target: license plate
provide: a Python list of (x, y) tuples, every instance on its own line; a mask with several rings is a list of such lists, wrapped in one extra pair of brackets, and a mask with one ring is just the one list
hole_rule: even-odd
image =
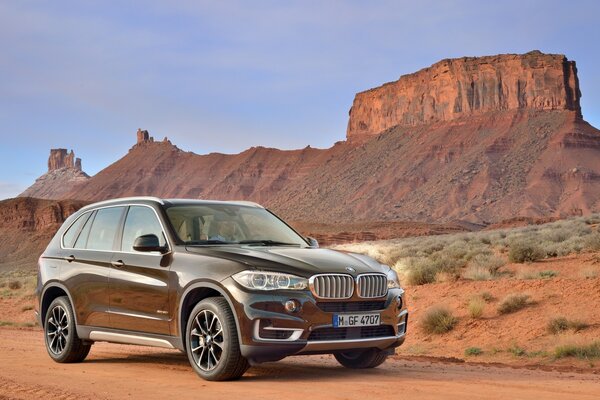
[(352, 327), (371, 326), (375, 326), (380, 325), (380, 314), (376, 313), (372, 313), (368, 314), (333, 314), (333, 328), (344, 327)]

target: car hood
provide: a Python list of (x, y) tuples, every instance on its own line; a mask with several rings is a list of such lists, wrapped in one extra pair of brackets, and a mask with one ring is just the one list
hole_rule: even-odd
[(260, 269), (294, 274), (305, 277), (322, 273), (343, 273), (355, 276), (364, 273), (385, 273), (389, 272), (389, 267), (382, 265), (370, 257), (359, 254), (342, 252), (328, 249), (287, 247), (251, 246), (221, 246), (217, 247), (187, 246), (187, 252), (227, 259), (246, 265), (248, 269)]

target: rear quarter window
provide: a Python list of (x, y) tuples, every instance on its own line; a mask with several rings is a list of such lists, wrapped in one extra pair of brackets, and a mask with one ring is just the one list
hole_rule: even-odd
[(71, 225), (64, 234), (62, 238), (62, 243), (63, 247), (68, 248), (73, 248), (76, 241), (81, 231), (83, 226), (91, 215), (91, 212), (87, 212), (78, 217), (75, 222), (71, 224)]

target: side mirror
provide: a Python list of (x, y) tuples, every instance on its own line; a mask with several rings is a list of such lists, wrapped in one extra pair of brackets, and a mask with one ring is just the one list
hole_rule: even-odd
[(318, 242), (315, 238), (311, 237), (306, 237), (306, 239), (308, 242), (311, 248), (318, 248), (319, 246)]
[(153, 234), (147, 234), (136, 238), (133, 246), (134, 250), (142, 252), (148, 252), (157, 251), (164, 254), (167, 250), (167, 247), (160, 245), (159, 240), (157, 236)]

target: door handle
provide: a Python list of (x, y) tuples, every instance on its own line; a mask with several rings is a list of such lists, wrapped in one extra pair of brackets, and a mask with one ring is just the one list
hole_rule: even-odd
[(69, 263), (75, 260), (75, 257), (72, 255), (67, 256), (63, 257), (63, 259), (69, 262)]
[(113, 261), (112, 260), (111, 265), (118, 268), (125, 266), (124, 265), (123, 261), (119, 260), (115, 261)]

